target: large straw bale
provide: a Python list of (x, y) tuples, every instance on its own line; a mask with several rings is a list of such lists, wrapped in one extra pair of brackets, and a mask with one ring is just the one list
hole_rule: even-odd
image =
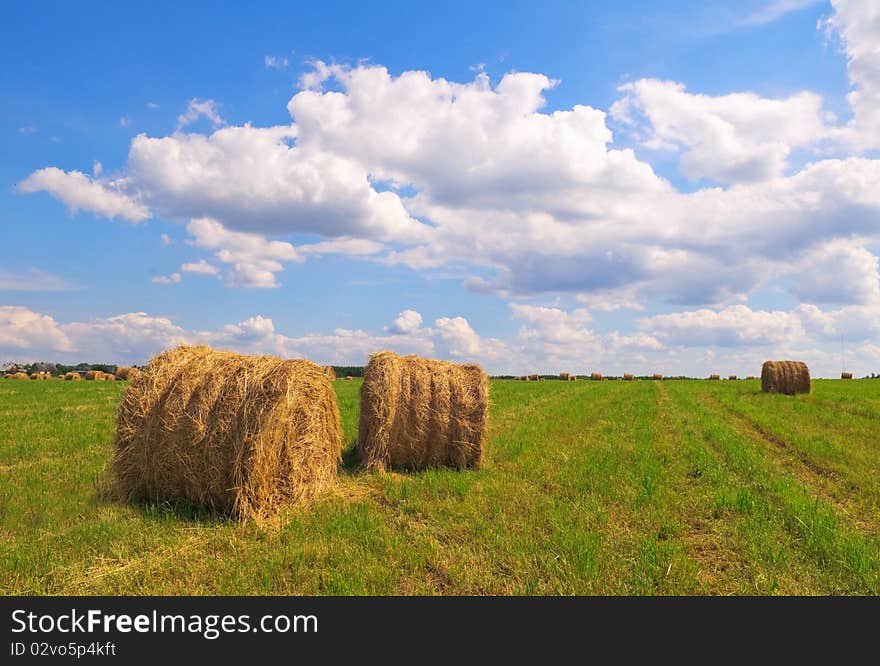
[(791, 395), (810, 392), (811, 384), (809, 369), (805, 363), (797, 361), (766, 361), (763, 365), (761, 379), (762, 391), (767, 392)]
[(261, 520), (274, 514), (279, 507), (311, 497), (335, 481), (342, 440), (340, 417), (332, 385), (322, 367), (307, 360), (285, 360), (268, 356), (249, 356), (202, 347), (181, 346), (156, 356), (125, 391), (119, 411), (112, 467), (121, 499), (132, 501), (182, 501), (223, 511), (239, 517)]
[(478, 365), (463, 365), (411, 356), (401, 357), (388, 350), (371, 355), (361, 388), (358, 448), (362, 461), (367, 468), (381, 470), (390, 467), (416, 470), (436, 467), (479, 468), (483, 458), (489, 395), (488, 377)]

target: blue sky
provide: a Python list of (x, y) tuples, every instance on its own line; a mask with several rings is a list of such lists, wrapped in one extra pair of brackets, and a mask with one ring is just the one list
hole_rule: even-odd
[(0, 71), (0, 128), (7, 148), (0, 157), (0, 216), (7, 255), (0, 272), (0, 358), (140, 362), (173, 343), (200, 342), (251, 352), (310, 357), (319, 362), (362, 363), (369, 352), (384, 348), (483, 363), (491, 372), (574, 371), (756, 374), (763, 358), (796, 356), (808, 361), (816, 374), (880, 371), (880, 202), (877, 197), (880, 81), (880, 10), (873, 1), (761, 0), (752, 2), (502, 3), (383, 4), (381, 13), (361, 3), (265, 4), (244, 11), (237, 3), (14, 7), (0, 29), (2, 56), (17, 65)]

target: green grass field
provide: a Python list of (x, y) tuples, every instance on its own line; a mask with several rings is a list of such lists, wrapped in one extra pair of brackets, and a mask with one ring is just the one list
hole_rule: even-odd
[(10, 594), (880, 594), (880, 381), (816, 381), (811, 396), (791, 397), (761, 394), (758, 381), (492, 382), (491, 430), (485, 467), (477, 472), (438, 471), (374, 475), (358, 472), (354, 452), (359, 382), (335, 382), (344, 422), (346, 450), (338, 488), (309, 507), (287, 510), (281, 528), (263, 528), (180, 507), (122, 505), (101, 497), (101, 481), (110, 452), (117, 406), (124, 383), (0, 382), (0, 593)]

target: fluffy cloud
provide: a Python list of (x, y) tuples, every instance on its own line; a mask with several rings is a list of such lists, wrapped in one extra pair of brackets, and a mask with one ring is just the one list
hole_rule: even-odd
[(66, 352), (73, 350), (73, 343), (50, 316), (34, 312), (25, 307), (15, 306), (0, 306), (0, 352), (8, 356), (12, 352), (22, 352), (34, 349), (56, 352)]
[(229, 266), (227, 280), (230, 285), (247, 287), (270, 288), (278, 286), (274, 275), (283, 269), (282, 260), (300, 263), (304, 260), (292, 244), (281, 241), (270, 241), (257, 234), (231, 231), (225, 228), (218, 221), (208, 218), (199, 218), (191, 221), (186, 227), (193, 237), (190, 243), (194, 246), (215, 251), (215, 256), (223, 263)]
[[(48, 183), (45, 169), (31, 175), (26, 191), (48, 190), (72, 206), (139, 220), (150, 213), (189, 223), (193, 246), (209, 251), (223, 264), (227, 285), (275, 287), (285, 263), (336, 252), (421, 270), (453, 265), (481, 273), (466, 283), (470, 289), (513, 296), (569, 293), (593, 309), (638, 308), (657, 303), (718, 308), (740, 301), (775, 277), (789, 275), (795, 296), (817, 302), (833, 296), (843, 303), (868, 298), (871, 287), (861, 270), (873, 261), (867, 249), (880, 235), (880, 161), (856, 156), (817, 160), (793, 171), (788, 161), (792, 150), (816, 147), (820, 141), (868, 149), (878, 138), (873, 91), (880, 90), (876, 2), (838, 2), (828, 26), (841, 38), (847, 53), (853, 118), (845, 127), (824, 116), (821, 97), (806, 91), (775, 100), (744, 92), (715, 97), (687, 91), (681, 83), (642, 79), (626, 85), (610, 113), (643, 133), (649, 145), (682, 150), (682, 167), (691, 177), (718, 180), (726, 186), (681, 193), (630, 150), (616, 148), (603, 111), (580, 103), (567, 109), (545, 110), (545, 93), (559, 83), (540, 73), (511, 73), (494, 82), (483, 72), (462, 84), (414, 70), (395, 75), (379, 65), (349, 67), (316, 62), (288, 104), (292, 123), (273, 127), (224, 126), (208, 134), (179, 132), (163, 137), (135, 136), (122, 177), (114, 181), (54, 171), (67, 190)], [(854, 267), (837, 272), (836, 295), (823, 293), (800, 266), (810, 260), (833, 266), (845, 259)], [(295, 233), (316, 234), (317, 242), (298, 247), (276, 237)], [(862, 250), (839, 250), (854, 238), (863, 239)], [(209, 113), (196, 105), (184, 117)]]
[(655, 149), (682, 150), (680, 164), (683, 174), (691, 180), (709, 179), (727, 183), (760, 181), (783, 175), (791, 149), (815, 144), (825, 137), (828, 130), (823, 123), (822, 98), (810, 92), (802, 92), (785, 99), (766, 99), (751, 93), (739, 93), (717, 96), (687, 93), (684, 85), (676, 82), (642, 79), (619, 87), (625, 96), (613, 104), (610, 111), (615, 119), (643, 134), (642, 145)]
[(846, 97), (854, 115), (850, 122), (836, 132), (836, 137), (856, 149), (866, 151), (880, 149), (880, 47), (880, 5), (873, 0), (832, 0), (834, 12), (825, 24), (829, 32), (837, 34), (847, 55), (847, 73), (853, 89)]
[(165, 285), (178, 284), (182, 281), (182, 277), (179, 272), (175, 272), (167, 276), (155, 276), (151, 278), (151, 282), (155, 284)]
[(151, 217), (148, 208), (123, 191), (126, 184), (124, 180), (94, 179), (79, 171), (66, 172), (55, 167), (48, 167), (34, 172), (18, 185), (18, 191), (24, 193), (44, 191), (65, 204), (71, 212), (87, 210), (112, 219), (117, 217), (133, 222), (140, 222)]
[(416, 332), (422, 323), (422, 318), (421, 314), (413, 310), (408, 309), (400, 313), (390, 326), (386, 327), (386, 330), (392, 333), (405, 335)]
[(187, 272), (215, 276), (219, 275), (220, 269), (204, 260), (199, 260), (201, 261), (185, 263), (181, 265), (181, 272)]
[(364, 364), (371, 353), (388, 348), (402, 354), (417, 354), (463, 361), (500, 362), (505, 359), (505, 347), (501, 341), (479, 337), (464, 317), (438, 318), (435, 327), (421, 327), (422, 315), (412, 310), (401, 312), (384, 334), (374, 335), (362, 330), (337, 329), (328, 334), (315, 333), (298, 336), (288, 336), (276, 330), (272, 319), (258, 315), (235, 324), (227, 324), (214, 331), (187, 330), (165, 317), (158, 317), (139, 312), (92, 320), (62, 324), (50, 316), (17, 306), (0, 306), (0, 359), (19, 360), (41, 358), (75, 361), (142, 363), (160, 351), (181, 344), (205, 344), (246, 353), (265, 353), (291, 358), (309, 358), (321, 363), (347, 364)]
[(861, 244), (848, 239), (839, 239), (811, 248), (789, 273), (792, 284), (792, 293), (801, 301), (807, 303), (830, 303), (841, 304), (880, 303), (880, 260)]
[(220, 115), (217, 103), (213, 100), (209, 99), (205, 100), (191, 99), (188, 104), (187, 110), (182, 114), (178, 116), (178, 130), (197, 121), (198, 119), (203, 117), (210, 121), (215, 128), (226, 124)]

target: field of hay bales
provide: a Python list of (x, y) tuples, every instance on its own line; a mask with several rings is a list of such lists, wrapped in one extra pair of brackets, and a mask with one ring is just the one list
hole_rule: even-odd
[(3, 382), (0, 390), (0, 592), (7, 594), (880, 594), (880, 380), (814, 380), (810, 395), (762, 394), (759, 380), (728, 381), (537, 382), (493, 381), (484, 464), (479, 470), (373, 473), (359, 471), (355, 451), (360, 381), (333, 382), (342, 416), (344, 452), (338, 485), (310, 505), (282, 510), (282, 525), (262, 526), (183, 505), (120, 505), (102, 491), (124, 382)]

